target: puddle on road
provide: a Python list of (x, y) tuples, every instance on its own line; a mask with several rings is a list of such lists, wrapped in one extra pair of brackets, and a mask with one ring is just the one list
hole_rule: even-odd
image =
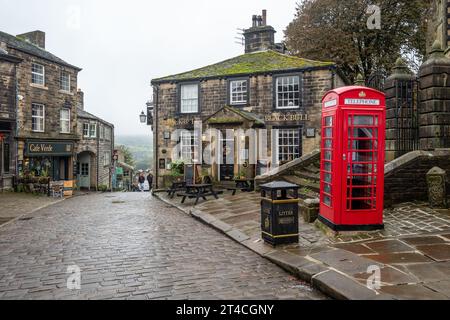
[(112, 201), (112, 204), (122, 204), (126, 203), (126, 201)]

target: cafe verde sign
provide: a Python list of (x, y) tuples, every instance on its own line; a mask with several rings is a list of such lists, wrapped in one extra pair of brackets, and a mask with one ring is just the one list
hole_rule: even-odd
[(29, 156), (71, 156), (73, 153), (73, 142), (56, 142), (34, 141), (27, 141), (26, 146), (26, 155)]

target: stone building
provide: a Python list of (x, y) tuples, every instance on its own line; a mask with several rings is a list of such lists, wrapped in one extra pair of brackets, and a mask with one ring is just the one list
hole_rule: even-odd
[(16, 131), (16, 108), (17, 102), (16, 95), (17, 65), (22, 60), (10, 55), (9, 55), (5, 48), (0, 47), (0, 84), (1, 88), (0, 95), (0, 191), (6, 189), (11, 189), (13, 186), (13, 178), (16, 172), (16, 144), (14, 138)]
[(80, 140), (77, 145), (76, 154), (77, 152), (76, 178), (78, 187), (84, 189), (97, 189), (101, 187), (106, 187), (110, 191), (112, 183), (110, 172), (112, 161), (112, 157), (114, 149), (114, 125), (84, 110), (84, 94), (80, 89), (77, 93), (78, 97), (78, 106), (77, 110), (78, 116), (78, 133)]
[(68, 63), (45, 50), (45, 33), (38, 31), (15, 36), (0, 31), (0, 46), (6, 50), (11, 55), (22, 60), (17, 66), (17, 91), (18, 102), (16, 107), (17, 117), (17, 150), (16, 157), (19, 174), (29, 173), (41, 176), (49, 176), (54, 180), (74, 180), (75, 150), (75, 145), (78, 139), (77, 130), (77, 93), (77, 76), (81, 69)]
[[(250, 179), (273, 166), (291, 161), (319, 147), (321, 122), (321, 98), (330, 89), (345, 85), (334, 63), (308, 60), (283, 54), (283, 46), (274, 42), (275, 29), (267, 25), (267, 15), (264, 11), (262, 16), (254, 16), (252, 27), (244, 31), (245, 45), (245, 54), (200, 69), (152, 80), (154, 99), (153, 123), (154, 135), (155, 183), (159, 188), (164, 185), (164, 177), (170, 174), (169, 164), (178, 157), (188, 162), (199, 162), (196, 153), (200, 146), (206, 147), (208, 143), (212, 146), (214, 160), (207, 163), (202, 159), (202, 171), (218, 181), (230, 180), (242, 174)], [(202, 124), (202, 130), (216, 129), (224, 134), (220, 137), (198, 136), (193, 127), (199, 120)], [(267, 129), (267, 136), (254, 139), (240, 130)], [(258, 157), (257, 161), (250, 161), (252, 150), (256, 154), (267, 153)], [(225, 136), (225, 130), (231, 130), (232, 136)]]

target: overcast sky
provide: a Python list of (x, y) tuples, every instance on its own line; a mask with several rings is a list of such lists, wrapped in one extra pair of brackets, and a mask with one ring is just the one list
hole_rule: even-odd
[(0, 30), (14, 35), (30, 31), (39, 30), (46, 32), (46, 49), (66, 61), (84, 69), (78, 77), (78, 85), (85, 93), (85, 109), (115, 124), (116, 135), (149, 134), (150, 128), (139, 123), (138, 116), (145, 108), (145, 103), (151, 95), (150, 81), (154, 78), (187, 71), (236, 56), (243, 53), (244, 47), (234, 43), (238, 28), (247, 28), (251, 26), (251, 18), (253, 14), (261, 14), (262, 9), (268, 9), (268, 23), (277, 30), (276, 41), (282, 41), (286, 27), (294, 17), (297, 0), (193, 0), (189, 1), (175, 0), (121, 0), (41, 0), (37, 1), (23, 0), (0, 0)]

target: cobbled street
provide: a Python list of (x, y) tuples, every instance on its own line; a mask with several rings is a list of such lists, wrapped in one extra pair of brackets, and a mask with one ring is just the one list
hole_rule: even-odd
[[(322, 294), (294, 278), (276, 266), (228, 238), (179, 211), (164, 204), (147, 193), (124, 193), (112, 194), (106, 193), (73, 198), (48, 207), (0, 228), (0, 299), (305, 299), (326, 299)], [(71, 265), (81, 268), (81, 290), (70, 290), (66, 287), (71, 274), (66, 272)]]

